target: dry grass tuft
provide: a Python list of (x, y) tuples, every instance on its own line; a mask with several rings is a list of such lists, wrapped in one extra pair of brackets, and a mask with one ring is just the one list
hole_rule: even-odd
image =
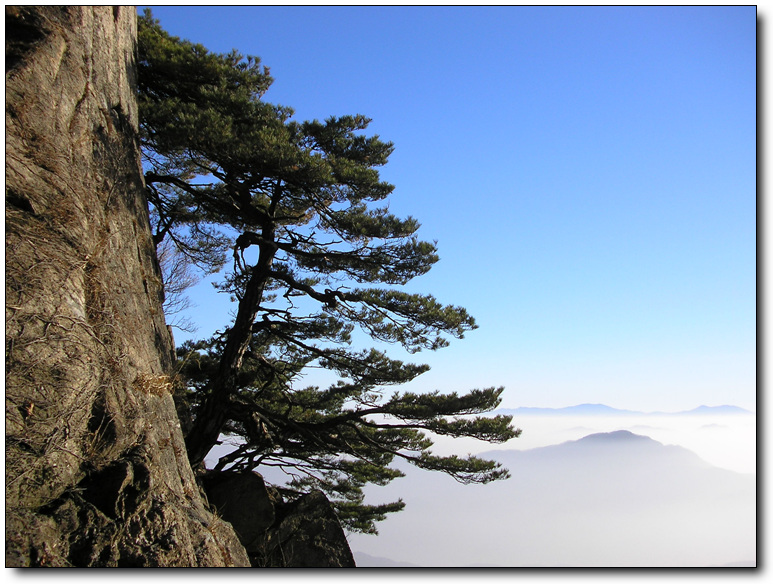
[(173, 379), (166, 375), (139, 374), (133, 383), (134, 389), (143, 393), (159, 396), (169, 393), (173, 393), (174, 389)]

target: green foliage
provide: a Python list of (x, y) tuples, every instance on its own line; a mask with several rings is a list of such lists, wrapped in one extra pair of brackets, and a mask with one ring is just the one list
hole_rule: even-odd
[[(282, 467), (292, 478), (288, 486), (299, 491), (322, 489), (334, 502), (343, 523), (352, 530), (375, 532), (375, 522), (404, 507), (402, 502), (372, 506), (364, 503), (362, 488), (368, 484), (385, 484), (403, 474), (389, 465), (399, 457), (419, 467), (444, 472), (465, 483), (498, 480), (508, 475), (497, 463), (475, 458), (432, 456), (430, 434), (470, 437), (500, 443), (518, 435), (508, 416), (480, 417), (498, 405), (502, 389), (473, 390), (466, 394), (384, 393), (387, 387), (409, 383), (429, 367), (392, 359), (383, 350), (354, 348), (354, 331), (362, 331), (378, 342), (400, 344), (408, 353), (439, 349), (477, 326), (465, 309), (442, 304), (431, 295), (406, 293), (398, 288), (428, 271), (438, 260), (436, 244), (417, 239), (418, 221), (393, 215), (382, 202), (394, 188), (381, 180), (377, 167), (385, 164), (394, 147), (377, 136), (364, 136), (370, 120), (360, 114), (296, 123), (291, 109), (261, 100), (272, 80), (257, 58), (233, 53), (222, 55), (167, 34), (147, 11), (139, 20), (139, 75), (141, 138), (157, 243), (167, 239), (204, 270), (219, 271), (232, 251), (233, 268), (219, 287), (236, 301), (237, 310), (232, 324), (209, 341), (187, 344), (178, 350), (194, 422), (186, 438), (192, 464), (199, 464), (222, 433), (238, 435), (244, 442), (216, 465), (247, 471), (268, 466)], [(340, 380), (326, 388), (302, 386), (303, 372), (315, 367), (335, 372)]]

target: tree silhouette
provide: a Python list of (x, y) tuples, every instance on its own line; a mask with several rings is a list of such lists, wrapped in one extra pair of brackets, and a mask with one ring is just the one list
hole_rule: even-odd
[[(225, 249), (231, 254), (233, 268), (220, 286), (237, 303), (233, 322), (208, 341), (188, 344), (178, 349), (194, 423), (185, 436), (192, 465), (200, 464), (222, 433), (239, 435), (243, 443), (216, 465), (249, 471), (263, 466), (280, 466), (294, 477), (288, 486), (299, 491), (322, 489), (333, 499), (342, 522), (350, 529), (375, 532), (374, 522), (403, 507), (401, 502), (378, 506), (364, 505), (362, 487), (367, 483), (384, 484), (403, 474), (389, 465), (398, 456), (421, 468), (444, 472), (463, 482), (487, 482), (509, 476), (500, 464), (475, 457), (433, 456), (431, 434), (470, 437), (499, 443), (519, 435), (508, 416), (477, 416), (498, 406), (502, 388), (475, 389), (464, 395), (386, 391), (414, 379), (429, 368), (389, 358), (384, 350), (354, 348), (354, 337), (359, 330), (377, 342), (399, 344), (409, 353), (442, 348), (477, 325), (462, 307), (444, 305), (431, 295), (404, 292), (402, 286), (426, 272), (438, 261), (436, 245), (417, 238), (418, 221), (393, 215), (383, 203), (395, 187), (381, 180), (378, 168), (386, 163), (394, 145), (363, 133), (370, 121), (360, 114), (303, 122), (292, 121), (293, 110), (262, 101), (272, 79), (257, 57), (211, 53), (203, 47), (168, 35), (147, 10), (139, 21), (139, 77), (140, 131), (150, 202), (156, 217), (156, 243), (169, 240), (193, 262), (213, 272), (226, 263)], [(325, 389), (301, 386), (303, 372), (316, 366), (334, 372), (340, 379)]]

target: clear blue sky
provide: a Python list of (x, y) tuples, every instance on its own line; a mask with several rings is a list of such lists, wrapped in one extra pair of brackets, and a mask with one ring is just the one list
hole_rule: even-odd
[[(370, 130), (397, 145), (382, 177), (396, 185), (390, 210), (420, 219), (423, 239), (438, 240), (442, 262), (408, 287), (468, 308), (481, 327), (439, 352), (413, 356), (434, 368), (409, 386), (416, 390), (454, 390), (505, 385), (504, 407), (533, 406), (558, 407), (589, 402), (642, 410), (676, 410), (729, 403), (756, 410), (756, 13), (753, 7), (229, 7), (155, 7), (154, 15), (168, 31), (221, 53), (231, 49), (261, 57), (276, 80), (265, 99), (295, 108), (297, 120), (358, 113), (374, 118)], [(229, 303), (205, 285), (192, 294), (202, 337), (227, 323)]]

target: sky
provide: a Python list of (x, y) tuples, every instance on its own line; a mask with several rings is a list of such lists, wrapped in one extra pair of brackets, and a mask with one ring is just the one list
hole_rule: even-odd
[[(757, 189), (756, 176), (756, 7), (162, 7), (152, 8), (165, 30), (219, 52), (238, 51), (260, 57), (276, 81), (263, 99), (295, 108), (297, 120), (361, 113), (373, 119), (368, 131), (396, 144), (382, 177), (397, 187), (390, 199), (390, 211), (419, 218), (423, 240), (437, 240), (441, 259), (431, 272), (406, 286), (408, 291), (431, 293), (443, 302), (466, 307), (480, 327), (441, 351), (409, 357), (394, 347), (389, 354), (430, 364), (432, 369), (409, 385), (411, 391), (463, 391), (477, 387), (506, 386), (502, 407), (560, 407), (589, 402), (644, 411), (678, 411), (705, 405), (733, 404), (756, 412)], [(205, 281), (189, 294), (196, 307), (190, 314), (202, 338), (227, 325), (232, 304)], [(191, 337), (176, 330), (177, 342)]]

